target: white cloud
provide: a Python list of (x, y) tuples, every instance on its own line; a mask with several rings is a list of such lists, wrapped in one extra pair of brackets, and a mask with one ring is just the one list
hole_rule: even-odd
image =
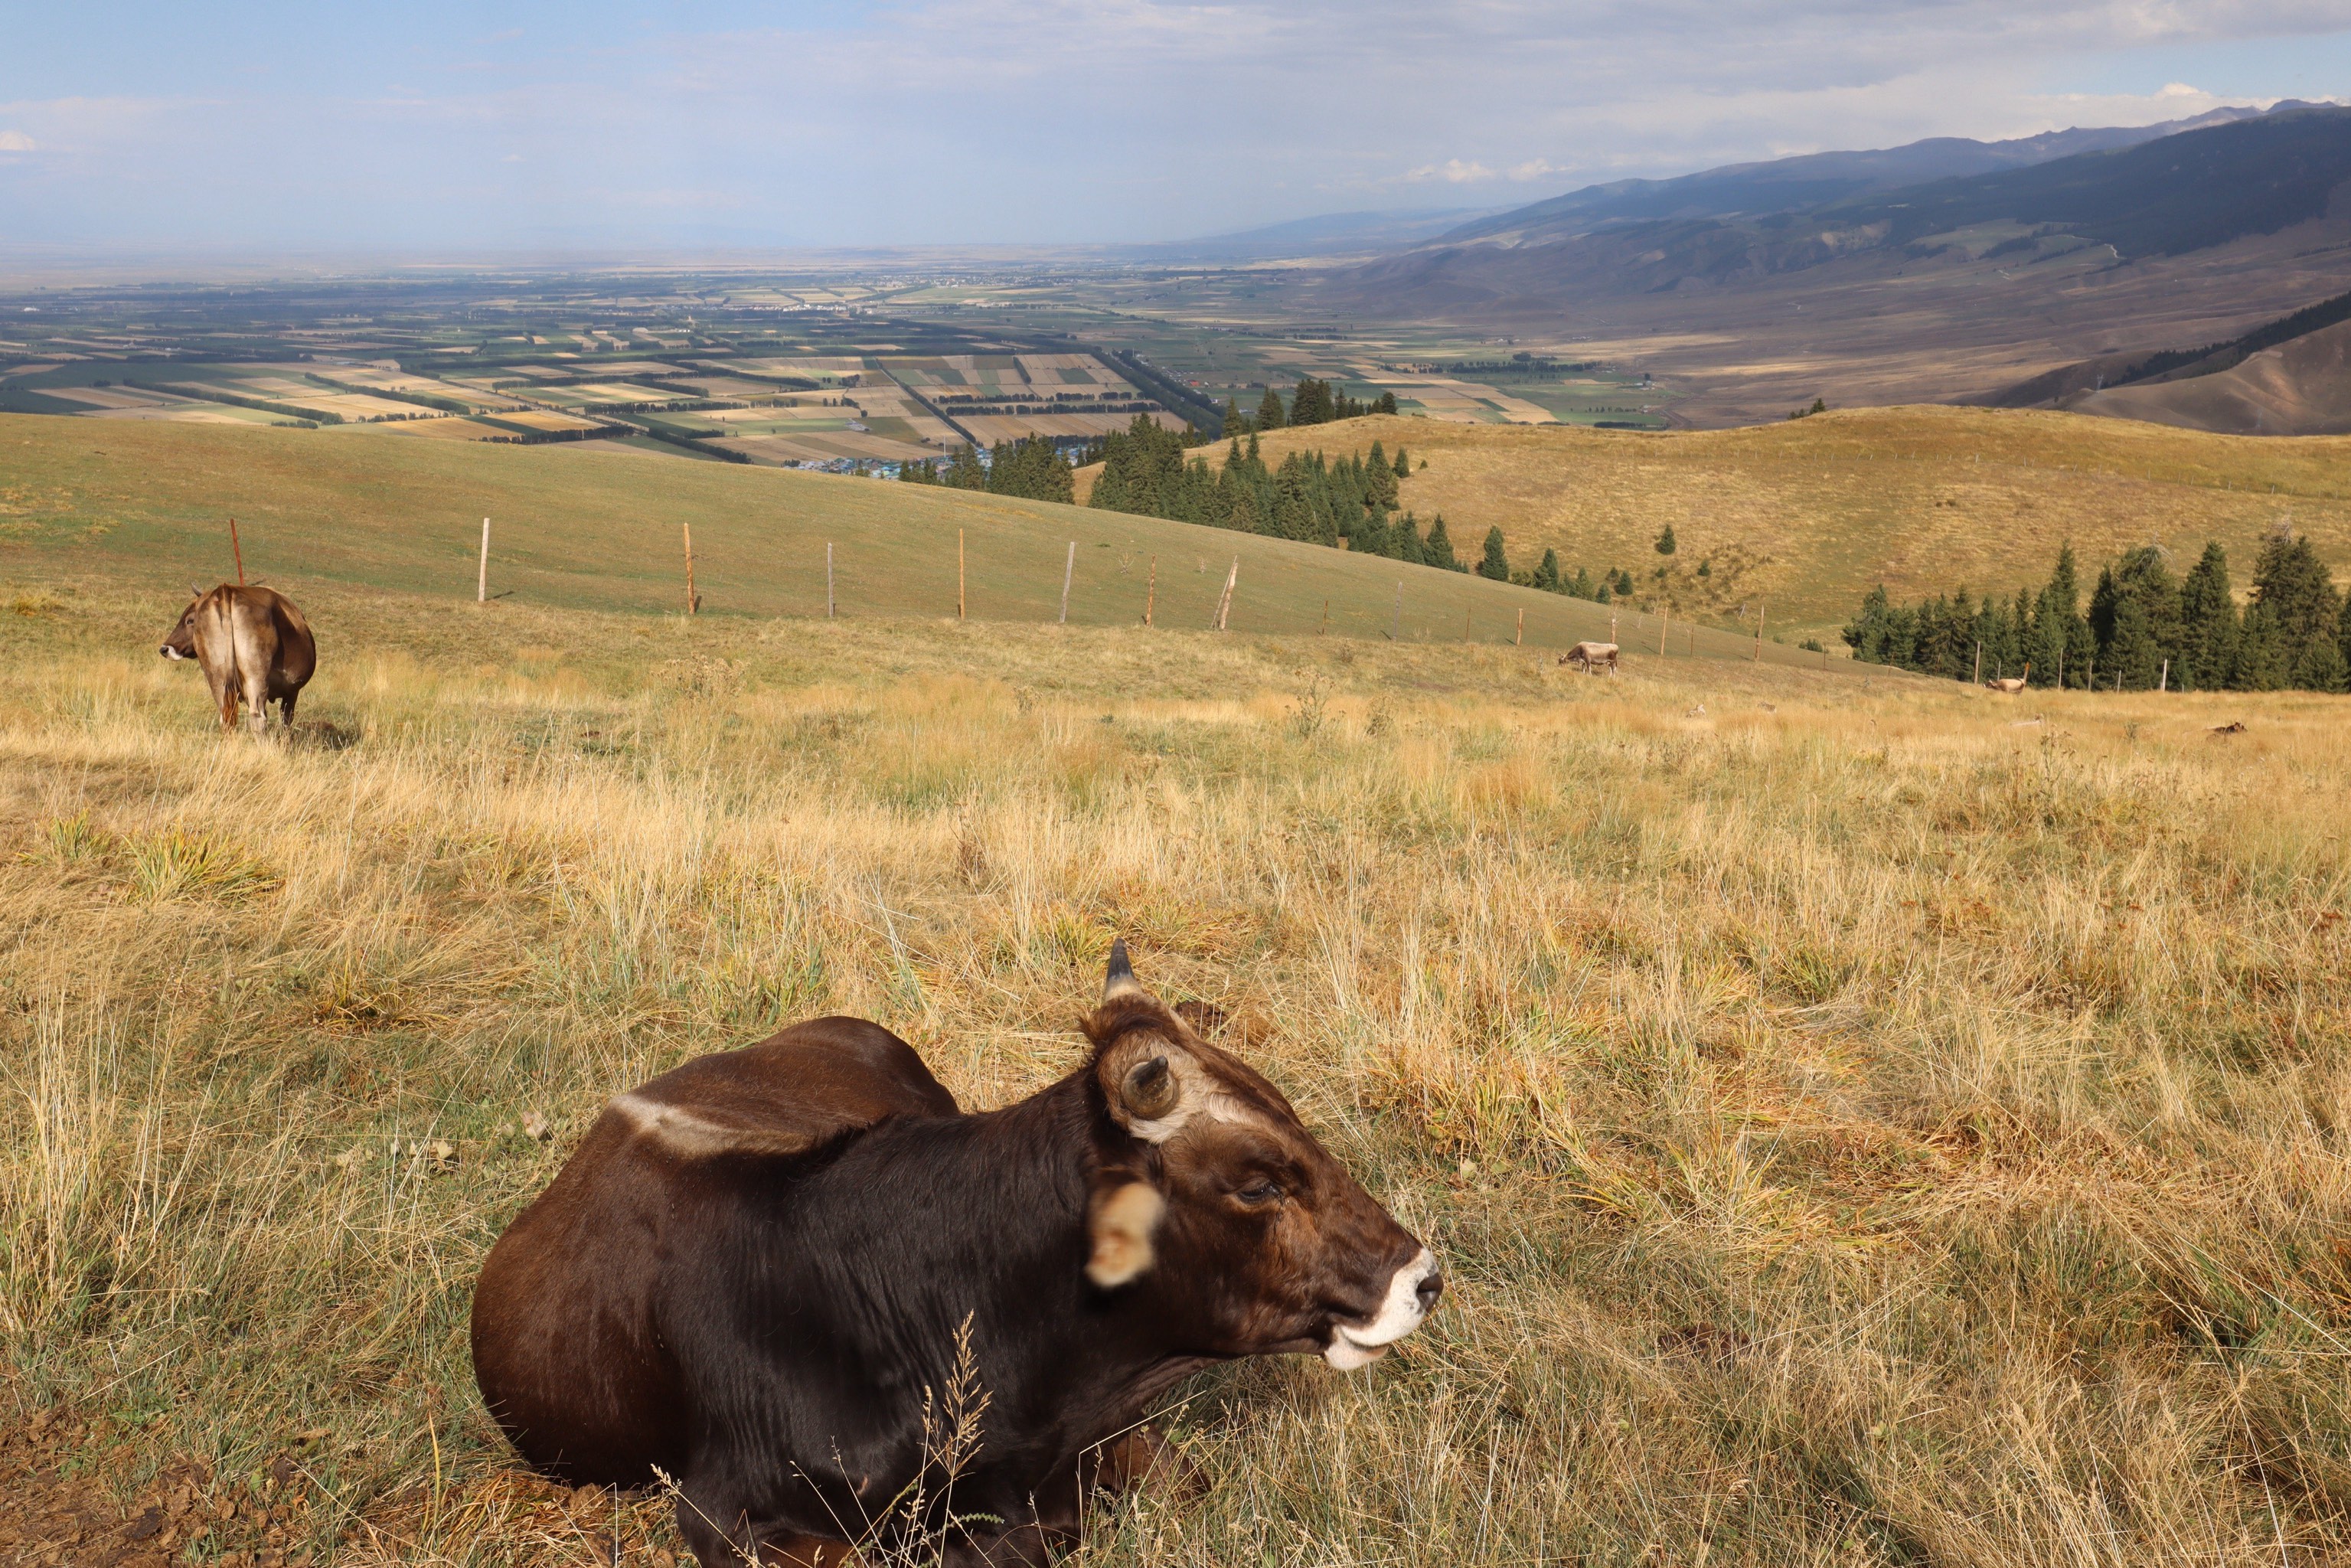
[(1426, 165), (1410, 171), (1399, 177), (1409, 183), (1438, 181), (1454, 183), (1467, 183), (1489, 181), (1496, 177), (1494, 171), (1482, 163), (1453, 159), (1439, 164)]
[(0, 152), (26, 152), (37, 150), (39, 143), (31, 136), (19, 131), (6, 130), (0, 131)]

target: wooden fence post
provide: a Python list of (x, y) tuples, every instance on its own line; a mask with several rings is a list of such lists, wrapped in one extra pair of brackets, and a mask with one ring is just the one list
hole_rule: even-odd
[(2168, 692), (2168, 657), (2163, 661), (2162, 669), (2159, 676), (2158, 694)]
[(1470, 640), (1472, 605), (1465, 602), (1465, 615), (1464, 636), (1465, 644)]
[(1154, 613), (1155, 603), (1156, 559), (1155, 555), (1151, 558), (1145, 612), (1143, 622), (1147, 629), (1154, 624)]
[(827, 619), (834, 618), (836, 613), (834, 563), (834, 547), (832, 541), (828, 541), (826, 558), (827, 581)]
[(685, 566), (687, 607), (689, 615), (698, 614), (699, 597), (695, 585), (694, 563), (691, 544), (690, 524), (682, 524)]
[(1762, 640), (1765, 617), (1765, 607), (1759, 601), (1758, 608), (1758, 621), (1754, 650), (1751, 661), (1760, 663), (1761, 644)]
[(1668, 604), (1661, 613), (1661, 624), (1658, 653), (1661, 659), (1666, 655), (1670, 617), (1670, 608)]
[(1318, 630), (1318, 635), (1327, 634), (1329, 616), (1329, 601), (1327, 598), (1323, 601), (1321, 624)]
[(228, 520), (232, 542), (232, 546), (239, 586), (245, 585), (246, 578), (241, 557), (241, 545), (235, 518), (231, 517)]
[(966, 619), (966, 576), (965, 529), (958, 528), (958, 621)]
[(1238, 577), (1238, 556), (1233, 560), (1219, 601), (1217, 613), (1215, 629), (1220, 632), (1227, 630), (1230, 607)]
[(1523, 631), (1524, 611), (1521, 606), (1517, 612), (1516, 630), (1514, 635), (1514, 646), (1523, 645)]
[(1065, 567), (1064, 583), (1062, 587), (1059, 623), (1066, 623), (1074, 564), (1075, 541), (1071, 540), (1069, 544)]
[(477, 573), (477, 602), (486, 602), (486, 562), (490, 536), (490, 518), (486, 517), (483, 521), (478, 569)]
[(1980, 638), (1975, 644), (1973, 684), (1980, 685), (1980, 667), (1982, 645)]
[(1402, 584), (1400, 580), (1396, 582), (1395, 592), (1393, 628), (1391, 634), (1391, 641), (1401, 641), (1401, 608)]

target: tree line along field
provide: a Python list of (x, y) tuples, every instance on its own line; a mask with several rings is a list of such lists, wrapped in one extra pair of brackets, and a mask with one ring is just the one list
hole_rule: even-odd
[[(1609, 611), (1521, 588), (1299, 544), (1092, 509), (931, 486), (673, 460), (590, 444), (518, 448), (412, 441), (373, 432), (251, 429), (0, 416), (0, 573), (36, 596), (65, 592), (83, 580), (143, 582), (159, 616), (176, 613), (191, 581), (234, 579), (226, 520), (237, 518), (248, 573), (296, 596), (333, 584), (471, 601), (483, 516), (492, 517), (490, 591), (522, 605), (681, 612), (685, 605), (684, 531), (690, 527), (704, 615), (823, 616), (831, 545), (832, 605), (840, 615), (935, 618), (956, 614), (959, 534), (967, 613), (981, 621), (1058, 621), (1066, 572), (1071, 622), (1187, 629), (1211, 625), (1234, 561), (1240, 566), (1226, 623), (1236, 632), (1510, 643), (1553, 650), (1611, 633)], [(1667, 656), (1741, 660), (1756, 651), (1735, 634), (1674, 632)], [(1767, 643), (1764, 659), (1800, 662), (1815, 657)], [(1635, 617), (1622, 622), (1628, 640), (1647, 626)]]
[[(2054, 413), (1915, 407), (1840, 412), (1735, 430), (1662, 434), (1453, 424), (1433, 420), (1374, 419), (1265, 433), (1262, 451), (1270, 463), (1295, 450), (1357, 452), (1375, 438), (1412, 453), (1416, 472), (1401, 485), (1401, 503), (1425, 518), (1443, 512), (1457, 545), (1500, 527), (1514, 565), (1529, 565), (1549, 547), (1566, 567), (1623, 568), (1645, 589), (1635, 601), (1725, 621), (1741, 605), (1765, 607), (1767, 626), (1832, 640), (1867, 592), (1882, 583), (1897, 601), (1967, 590), (2007, 597), (2041, 585), (2062, 543), (2070, 540), (2087, 577), (2134, 547), (2162, 544), (2187, 568), (2211, 539), (2249, 566), (2265, 537), (2289, 523), (2339, 576), (2351, 573), (2351, 438), (2241, 438)], [(1676, 531), (1677, 553), (1660, 558), (1654, 544), (1667, 526)], [(1200, 453), (1214, 466), (1224, 458), (1220, 443)]]
[[(9, 562), (73, 560), (72, 592), (21, 593), (0, 615), (0, 1557), (17, 1562), (664, 1564), (676, 1549), (660, 1500), (567, 1492), (519, 1475), (472, 1392), (465, 1329), (470, 1281), (496, 1231), (553, 1173), (607, 1096), (682, 1060), (827, 1010), (873, 1016), (913, 1041), (967, 1103), (1001, 1104), (1068, 1069), (1113, 933), (1170, 999), (1205, 1003), (1383, 1201), (1443, 1254), (1449, 1288), (1431, 1323), (1364, 1376), (1295, 1361), (1231, 1367), (1181, 1388), (1164, 1415), (1207, 1487), (1105, 1511), (1077, 1563), (2246, 1563), (2324, 1561), (2351, 1529), (2350, 1016), (2343, 699), (2286, 695), (2000, 696), (1943, 682), (1698, 660), (1590, 681), (1506, 648), (871, 616), (831, 622), (455, 601), (439, 591), (320, 577), (303, 591), (325, 657), (290, 743), (219, 737), (193, 669), (155, 659), (157, 585), (134, 556), (16, 536)], [(208, 485), (247, 482), (265, 448), (212, 449)], [(591, 472), (609, 485), (682, 467), (614, 456)]]

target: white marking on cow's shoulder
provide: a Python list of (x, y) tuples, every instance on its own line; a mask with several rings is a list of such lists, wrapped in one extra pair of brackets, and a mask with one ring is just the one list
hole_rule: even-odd
[(1426, 1248), (1416, 1257), (1395, 1272), (1379, 1309), (1363, 1327), (1335, 1325), (1324, 1357), (1331, 1365), (1344, 1372), (1359, 1369), (1384, 1354), (1386, 1347), (1419, 1327), (1427, 1313), (1418, 1292), (1422, 1283), (1437, 1271), (1436, 1260)]
[(805, 1134), (725, 1124), (684, 1108), (654, 1101), (631, 1091), (608, 1101), (608, 1108), (631, 1123), (638, 1134), (654, 1141), (672, 1152), (686, 1157), (704, 1157), (726, 1154), (792, 1154), (810, 1148), (817, 1140)]

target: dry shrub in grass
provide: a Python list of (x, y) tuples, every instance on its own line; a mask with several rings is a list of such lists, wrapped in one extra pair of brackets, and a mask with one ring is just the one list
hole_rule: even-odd
[[(872, 1015), (912, 1039), (967, 1103), (1001, 1103), (1064, 1071), (1109, 934), (1124, 931), (1157, 984), (1266, 1067), (1380, 1197), (1447, 1258), (1446, 1309), (1367, 1377), (1287, 1362), (1226, 1369), (1181, 1390), (1169, 1426), (1212, 1490), (1116, 1504), (1078, 1560), (1112, 1564), (1389, 1562), (2065, 1563), (2316, 1561), (2351, 1533), (2351, 1059), (2339, 702), (2051, 695), (2041, 729), (1958, 687), (1735, 669), (1584, 684), (1500, 650), (1363, 649), (1301, 725), (1296, 653), (1233, 638), (895, 625), (664, 625), (655, 653), (732, 672), (689, 693), (647, 656), (643, 624), (502, 610), (442, 647), (368, 601), (319, 601), (358, 654), (326, 667), (308, 701), (357, 744), (338, 750), (217, 737), (185, 683), (86, 646), (142, 646), (152, 614), (92, 591), (36, 626), (58, 654), (0, 667), (0, 1394), (9, 1418), (67, 1410), (7, 1463), (136, 1520), (152, 1486), (200, 1461), (218, 1493), (295, 1453), (304, 1509), (256, 1533), (188, 1534), (173, 1546), (376, 1563), (585, 1563), (674, 1551), (659, 1499), (570, 1498), (518, 1477), (473, 1395), (464, 1333), (471, 1276), (499, 1226), (549, 1178), (602, 1098), (678, 1061), (824, 1010)], [(2252, 745), (2207, 745), (2209, 725), (2242, 713)], [(500, 637), (564, 658), (500, 658)]]

